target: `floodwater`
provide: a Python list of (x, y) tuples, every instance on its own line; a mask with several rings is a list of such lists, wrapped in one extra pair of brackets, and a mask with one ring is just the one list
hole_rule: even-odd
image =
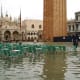
[(25, 55), (27, 56), (23, 57), (9, 58), (4, 57), (6, 58), (0, 58), (0, 80), (80, 80), (80, 52), (74, 51), (76, 52), (65, 52), (67, 53), (63, 52), (47, 53), (42, 54), (44, 53), (31, 54), (31, 53)]

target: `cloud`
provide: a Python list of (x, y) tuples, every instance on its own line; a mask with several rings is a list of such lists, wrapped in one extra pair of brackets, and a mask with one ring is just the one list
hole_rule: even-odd
[(3, 6), (3, 11), (5, 14), (7, 10), (8, 14), (9, 14), (16, 17), (19, 16), (20, 9), (21, 7), (22, 13), (22, 17), (24, 18), (28, 17), (29, 18), (39, 18), (37, 19), (41, 18), (42, 20), (43, 14), (43, 0), (2, 0), (2, 2), (1, 2)]
[(75, 18), (75, 14), (74, 13), (78, 11), (80, 11), (80, 0), (67, 0), (67, 18), (70, 19)]

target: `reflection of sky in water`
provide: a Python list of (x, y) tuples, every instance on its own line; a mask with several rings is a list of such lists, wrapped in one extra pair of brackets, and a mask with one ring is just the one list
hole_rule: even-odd
[(3, 59), (1, 57), (0, 62), (0, 80), (80, 80), (80, 53), (78, 52), (69, 52), (65, 53), (61, 52), (57, 52), (55, 53), (39, 54), (29, 54), (26, 56), (22, 58), (21, 57), (19, 58), (11, 59), (13, 58)]
[(66, 64), (67, 66), (65, 76), (65, 80), (80, 80), (80, 52), (72, 52), (68, 53), (68, 55), (66, 57)]
[(28, 57), (24, 58), (20, 58), (16, 60), (10, 60), (12, 59), (8, 60), (10, 59), (6, 60), (0, 60), (0, 76), (1, 80), (42, 80), (41, 76), (43, 72), (43, 68), (44, 60), (43, 61), (42, 57), (38, 56), (34, 56), (33, 58), (33, 54), (31, 57), (31, 55)]

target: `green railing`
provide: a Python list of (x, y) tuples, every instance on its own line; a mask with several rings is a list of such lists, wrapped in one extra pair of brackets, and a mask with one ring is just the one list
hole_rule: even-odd
[(3, 56), (11, 56), (9, 57), (21, 56), (28, 53), (35, 53), (33, 54), (38, 53), (42, 53), (51, 52), (55, 52), (66, 51), (66, 47), (62, 45), (56, 46), (57, 45), (53, 45), (39, 44), (28, 44), (14, 43), (0, 43), (0, 55)]

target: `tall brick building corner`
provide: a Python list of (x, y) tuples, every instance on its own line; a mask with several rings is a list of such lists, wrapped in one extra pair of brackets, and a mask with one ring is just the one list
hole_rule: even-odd
[(44, 0), (44, 13), (43, 22), (44, 20), (43, 25), (43, 40), (46, 41), (46, 40), (51, 41), (55, 38), (54, 37), (66, 36), (67, 34), (67, 26), (66, 11), (66, 0)]

